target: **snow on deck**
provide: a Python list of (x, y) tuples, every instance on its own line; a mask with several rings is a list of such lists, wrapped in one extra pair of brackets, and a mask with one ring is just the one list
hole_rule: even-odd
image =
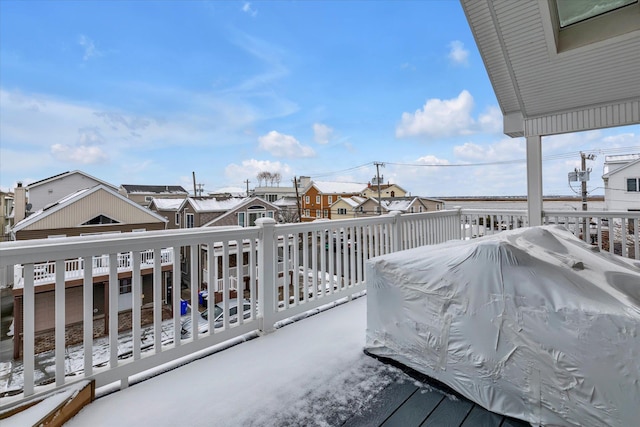
[(369, 402), (370, 398), (394, 380), (393, 368), (364, 355), (366, 319), (366, 296), (355, 300), (279, 329), (272, 333), (241, 344), (99, 399), (84, 409), (69, 422), (66, 426), (135, 426), (144, 425), (165, 426), (186, 425), (190, 426), (259, 425), (336, 425), (336, 417), (346, 419)]

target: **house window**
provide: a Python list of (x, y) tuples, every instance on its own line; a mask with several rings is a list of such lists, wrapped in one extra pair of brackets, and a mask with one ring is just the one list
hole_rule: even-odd
[(127, 294), (132, 292), (132, 279), (130, 278), (124, 278), (119, 280), (119, 293), (122, 294)]
[(153, 200), (153, 196), (145, 196), (145, 202), (151, 202)]
[(193, 228), (194, 226), (194, 214), (187, 213), (185, 219), (185, 228)]
[(328, 204), (332, 204), (332, 197), (330, 194), (328, 197), (327, 195)]
[(305, 217), (310, 217), (310, 211), (309, 209), (305, 209), (304, 214)]
[(175, 225), (180, 225), (180, 214), (177, 212), (176, 211), (175, 218)]
[(395, 191), (391, 191), (390, 195), (392, 196), (390, 197), (395, 197)]
[(421, 206), (419, 206), (419, 212), (423, 212), (423, 207)]
[(414, 208), (412, 205), (409, 210), (410, 213), (414, 213)]
[(338, 208), (337, 211), (338, 215), (346, 215), (347, 213), (347, 209), (345, 208)]
[(316, 210), (315, 213), (315, 217), (317, 218), (321, 218), (321, 212), (320, 210)]
[(310, 196), (305, 196), (305, 203), (308, 204), (310, 203)]
[(274, 212), (272, 211), (268, 211), (267, 213), (267, 217), (270, 218), (274, 218)]
[(81, 225), (96, 225), (113, 224), (117, 224), (120, 222), (118, 221), (101, 214), (86, 222)]
[(238, 225), (241, 227), (245, 227), (245, 213), (243, 212), (239, 212), (238, 215)]
[(266, 200), (269, 202), (274, 202), (278, 200), (278, 195), (276, 194), (267, 194), (266, 196)]
[(324, 218), (328, 218), (329, 217), (328, 210), (329, 209), (324, 209), (323, 216), (324, 214)]
[(640, 178), (628, 178), (627, 181), (627, 192), (639, 192), (640, 190)]
[(318, 195), (316, 197), (316, 203), (319, 204), (321, 203), (321, 197), (322, 196)]
[(380, 206), (376, 205), (374, 209), (375, 214), (376, 213), (380, 213)]

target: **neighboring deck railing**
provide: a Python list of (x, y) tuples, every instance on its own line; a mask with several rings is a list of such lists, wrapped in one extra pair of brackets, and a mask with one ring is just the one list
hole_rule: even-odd
[[(34, 284), (54, 283), (56, 278), (56, 262), (47, 261), (48, 262), (34, 264)], [(84, 277), (84, 269), (85, 263), (83, 258), (77, 258), (64, 261), (64, 275), (66, 281), (81, 279)], [(91, 263), (92, 273), (93, 277), (109, 274), (109, 255), (103, 255), (101, 256), (92, 257)], [(132, 270), (131, 252), (119, 253), (117, 257), (117, 271), (120, 273)], [(140, 264), (141, 268), (152, 268), (154, 264), (154, 251), (148, 250), (140, 253), (141, 259)], [(173, 263), (173, 252), (170, 248), (161, 250), (161, 265), (169, 265)], [(23, 278), (23, 270), (22, 265), (17, 265), (14, 271), (14, 285), (22, 286)]]
[[(365, 291), (365, 261), (372, 257), (396, 251), (458, 239), (469, 239), (529, 225), (525, 211), (457, 210), (402, 215), (395, 213), (374, 217), (306, 223), (276, 225), (271, 218), (260, 219), (256, 227), (230, 229), (204, 228), (0, 243), (0, 267), (19, 265), (24, 307), (22, 391), (16, 395), (0, 398), (0, 410), (9, 408), (26, 399), (82, 379), (95, 379), (97, 388), (118, 381), (120, 387), (127, 387), (132, 376), (248, 333), (273, 331), (280, 321)], [(162, 265), (172, 265), (172, 289), (181, 289), (182, 265), (188, 265), (190, 272), (200, 271), (204, 274), (191, 274), (188, 286), (191, 301), (198, 301), (201, 281), (215, 284), (210, 290), (221, 290), (223, 312), (228, 313), (230, 291), (239, 286), (238, 295), (250, 301), (251, 312), (232, 323), (225, 317), (222, 327), (216, 327), (210, 315), (208, 333), (194, 333), (187, 339), (181, 339), (181, 292), (172, 292), (169, 304), (173, 309), (173, 317), (168, 321), (162, 322), (163, 300)], [(82, 309), (84, 347), (88, 350), (93, 347), (93, 277), (106, 274), (108, 278), (108, 356), (106, 361), (97, 360), (92, 351), (85, 351), (79, 372), (67, 372), (65, 341), (65, 285), (70, 276), (83, 280)], [(639, 213), (587, 212), (544, 212), (544, 223), (563, 224), (587, 241), (591, 239), (602, 249), (639, 259)], [(38, 272), (41, 265), (52, 266), (55, 300), (55, 381), (47, 385), (35, 384), (35, 296), (42, 279)], [(132, 306), (131, 357), (123, 358), (118, 335), (118, 275), (122, 268), (130, 269), (132, 278)], [(153, 286), (153, 324), (147, 328), (141, 327), (142, 269), (152, 268)], [(202, 266), (199, 248), (204, 246), (215, 249), (215, 256), (208, 256)], [(198, 324), (198, 311), (194, 309), (188, 315), (193, 326)], [(143, 348), (140, 342), (149, 334), (153, 334), (153, 343)], [(231, 253), (238, 259), (248, 259), (230, 267)], [(584, 220), (596, 225), (584, 234)], [(77, 270), (67, 260), (77, 260)], [(87, 264), (93, 265), (91, 269), (81, 268)]]

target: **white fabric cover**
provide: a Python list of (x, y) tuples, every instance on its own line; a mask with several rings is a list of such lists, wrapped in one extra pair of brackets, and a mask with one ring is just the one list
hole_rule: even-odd
[(375, 355), (390, 358), (440, 381), (489, 410), (528, 421), (534, 425), (615, 426), (640, 426), (640, 262), (601, 252), (576, 238), (562, 227), (545, 226), (515, 230), (472, 240), (451, 242), (394, 253), (369, 260), (366, 267), (368, 293), (367, 332), (366, 350)]

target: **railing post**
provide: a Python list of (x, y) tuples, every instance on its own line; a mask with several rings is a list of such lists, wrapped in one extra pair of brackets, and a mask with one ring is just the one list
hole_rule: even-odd
[(462, 213), (462, 208), (459, 206), (454, 206), (453, 211), (454, 209), (457, 213), (456, 218), (456, 222), (457, 226), (453, 236), (458, 240), (462, 240), (463, 238), (463, 234)]
[(271, 218), (261, 218), (256, 221), (256, 225), (261, 229), (258, 241), (258, 311), (260, 330), (264, 333), (269, 333), (274, 331), (275, 299), (276, 287), (275, 268), (277, 264), (277, 253), (275, 249), (275, 227), (276, 221)]
[(402, 215), (400, 211), (391, 211), (388, 215), (392, 217), (393, 220), (392, 225), (392, 242), (391, 252), (396, 252), (402, 250), (402, 228), (400, 220), (401, 216)]

